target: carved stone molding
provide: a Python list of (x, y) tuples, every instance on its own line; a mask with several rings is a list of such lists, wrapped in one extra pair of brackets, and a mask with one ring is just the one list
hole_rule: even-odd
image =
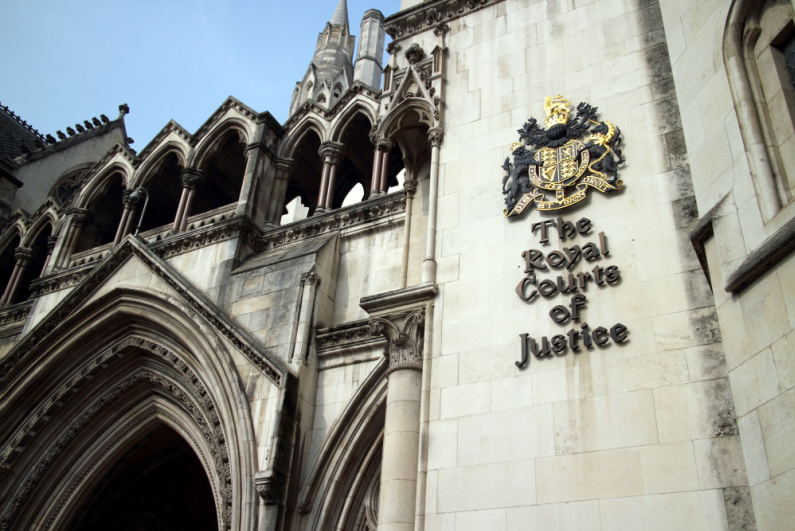
[(331, 164), (339, 164), (342, 160), (344, 156), (343, 144), (337, 142), (327, 141), (322, 143), (318, 150), (318, 154), (323, 162), (327, 162)]
[[(67, 401), (68, 396), (88, 380), (94, 378), (104, 367), (127, 354), (142, 350), (156, 356), (182, 376), (181, 384), (186, 386), (192, 391), (190, 396), (181, 391), (175, 382), (158, 372), (143, 368), (127, 377), (83, 411), (54, 443), (17, 490), (13, 502), (9, 504), (0, 519), (0, 529), (9, 529), (25, 502), (49, 469), (68, 446), (90, 422), (132, 388), (143, 383), (155, 386), (176, 400), (190, 416), (200, 430), (214, 460), (213, 464), (220, 481), (220, 492), (213, 488), (223, 501), (221, 518), (226, 524), (226, 529), (231, 529), (231, 471), (229, 465), (229, 453), (221, 421), (209, 393), (193, 370), (173, 352), (162, 346), (143, 338), (132, 336), (124, 339), (92, 358), (80, 371), (51, 393), (47, 400), (43, 401), (0, 451), (0, 478), (7, 473), (12, 463), (32, 440), (35, 433), (43, 428), (47, 421), (56, 417), (56, 413)], [(59, 502), (58, 507), (63, 507), (77, 485), (73, 485)], [(99, 452), (103, 455), (112, 449), (113, 441)], [(136, 426), (127, 426), (126, 431), (131, 431)], [(53, 523), (51, 518), (47, 527)]]
[(422, 31), (436, 28), (440, 25), (481, 9), (498, 3), (503, 0), (437, 0), (435, 1), (427, 1), (417, 6), (400, 12), (387, 18), (385, 22), (385, 31), (395, 40), (400, 40)]
[(17, 304), (0, 309), (0, 326), (4, 326), (16, 323), (24, 322), (29, 316), (33, 301), (29, 300), (22, 303)]
[(381, 196), (369, 201), (358, 203), (349, 207), (331, 211), (321, 216), (308, 218), (267, 232), (262, 238), (262, 245), (259, 250), (273, 249), (288, 244), (337, 230), (353, 227), (362, 224), (375, 221), (396, 214), (404, 212), (406, 204), (406, 196), (404, 191)]
[(404, 189), (409, 197), (413, 197), (416, 192), (418, 183), (417, 180), (405, 180), (404, 183)]
[(370, 333), (370, 324), (368, 320), (360, 320), (353, 322), (318, 330), (316, 337), (316, 349), (320, 352), (340, 349), (341, 350), (349, 350), (374, 344), (373, 337)]

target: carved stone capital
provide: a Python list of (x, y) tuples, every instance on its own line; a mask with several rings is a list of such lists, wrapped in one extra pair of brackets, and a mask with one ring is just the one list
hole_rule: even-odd
[(384, 137), (377, 140), (376, 144), (376, 148), (380, 151), (385, 152), (389, 152), (394, 145), (394, 141), (388, 138)]
[(389, 358), (389, 366), (388, 373), (397, 370), (409, 369), (416, 370), (422, 370), (422, 365), (424, 342), (424, 334), (425, 312), (423, 307), (406, 312), (382, 317), (371, 318), (369, 324), (371, 337), (384, 336), (389, 341), (384, 353)]
[(340, 163), (344, 157), (343, 144), (337, 142), (327, 141), (322, 143), (318, 151), (318, 153), (324, 163), (327, 162), (336, 165)]
[(26, 266), (29, 262), (32, 256), (33, 252), (32, 248), (18, 247), (14, 250), (15, 261), (16, 259), (16, 265), (21, 268)]
[(134, 209), (138, 203), (139, 199), (135, 196), (133, 196), (134, 189), (129, 188), (122, 191), (122, 202), (124, 207), (128, 209)]
[(200, 187), (204, 181), (204, 172), (200, 170), (192, 168), (184, 168), (181, 173), (181, 178), (183, 187), (190, 190), (194, 190)]
[(48, 254), (52, 254), (52, 253), (57, 242), (58, 236), (56, 235), (52, 235), (47, 238), (47, 246)]
[(293, 159), (280, 159), (275, 163), (276, 174), (276, 178), (280, 180), (288, 180), (295, 173), (296, 165)]
[(443, 140), (443, 130), (440, 128), (434, 128), (429, 130), (428, 135), (428, 139), (432, 147), (439, 147)]
[(73, 226), (77, 227), (82, 228), (90, 221), (93, 216), (92, 212), (86, 209), (80, 209), (76, 208), (69, 211), (72, 216), (72, 222)]
[(418, 184), (416, 180), (407, 180), (405, 181), (404, 182), (404, 188), (406, 192), (409, 197), (413, 197), (416, 192), (417, 188), (417, 184)]
[(319, 286), (321, 282), (320, 276), (316, 273), (316, 268), (313, 266), (309, 271), (302, 274), (300, 280), (301, 286), (308, 285), (312, 285)]
[(284, 482), (280, 478), (273, 476), (268, 477), (258, 478), (255, 479), (257, 492), (265, 505), (274, 505), (280, 503), (283, 493)]

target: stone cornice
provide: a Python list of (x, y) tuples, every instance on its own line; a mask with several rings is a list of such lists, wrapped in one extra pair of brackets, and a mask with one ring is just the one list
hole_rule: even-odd
[(249, 119), (253, 121), (257, 119), (259, 115), (252, 109), (235, 98), (230, 96), (199, 128), (192, 136), (189, 143), (193, 146), (197, 145), (200, 139), (205, 136), (220, 119), (229, 109), (234, 109)]
[(360, 320), (323, 329), (317, 330), (316, 339), (316, 348), (318, 355), (333, 354), (343, 351), (348, 351), (361, 348), (368, 348), (374, 346), (383, 346), (385, 342), (383, 338), (376, 337), (372, 337), (370, 333), (370, 326), (368, 320)]
[(392, 37), (393, 41), (398, 41), (420, 32), (434, 29), (442, 24), (446, 24), (460, 17), (501, 2), (501, 0), (431, 0), (388, 17), (385, 22), (385, 31)]
[(0, 326), (5, 326), (17, 323), (22, 323), (27, 319), (30, 313), (33, 302), (31, 299), (27, 301), (0, 309)]
[(392, 194), (380, 196), (374, 199), (364, 201), (348, 207), (328, 212), (320, 216), (308, 218), (267, 232), (261, 239), (263, 250), (275, 248), (291, 243), (333, 231), (355, 226), (362, 223), (375, 221), (396, 214), (405, 212), (406, 202), (406, 195), (403, 190)]

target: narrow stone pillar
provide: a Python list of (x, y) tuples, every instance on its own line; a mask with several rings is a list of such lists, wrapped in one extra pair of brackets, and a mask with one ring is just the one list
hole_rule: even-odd
[(407, 284), (407, 274), (409, 258), (412, 213), (413, 207), (413, 198), (417, 189), (417, 180), (404, 180), (404, 189), (406, 193), (406, 204), (404, 228), (404, 236), (402, 260), (402, 269), (401, 288), (406, 288)]
[(53, 251), (55, 247), (57, 240), (57, 235), (52, 235), (47, 238), (47, 256), (45, 260), (44, 264), (40, 273), (40, 276), (44, 276), (45, 272), (47, 269), (52, 256)]
[(204, 175), (201, 170), (190, 168), (186, 168), (182, 170), (182, 179), (184, 204), (181, 198), (180, 206), (175, 217), (175, 222), (174, 226), (176, 231), (180, 232), (185, 230), (187, 226), (187, 221), (190, 216), (193, 202), (198, 189), (204, 181)]
[(378, 531), (414, 531), (419, 441), (419, 433), (424, 326), (424, 307), (403, 313), (370, 319), (370, 332), (372, 336), (384, 335), (388, 341), (386, 353), (389, 358), (388, 379), (379, 501), (378, 522)]
[(394, 144), (391, 140), (384, 138), (379, 141), (379, 148), (382, 153), (381, 157), (380, 172), (378, 188), (380, 194), (386, 194), (388, 190), (389, 154)]
[(126, 188), (123, 192), (122, 204), (123, 202), (123, 211), (114, 240), (113, 245), (114, 247), (118, 245), (127, 233), (125, 231), (129, 222), (129, 220), (132, 215), (132, 205), (130, 200), (130, 196), (134, 190)]
[(371, 182), (370, 198), (374, 198), (380, 195), (379, 188), (381, 169), (382, 155), (380, 150), (376, 147), (373, 154), (373, 169), (372, 173)]
[(286, 194), (290, 179), (295, 171), (295, 162), (291, 159), (281, 159), (276, 162), (275, 171), (276, 172), (273, 189), (269, 199), (268, 210), (266, 214), (266, 227), (274, 227), (279, 226), (283, 211), (285, 207), (285, 202)]
[(431, 145), (431, 161), (429, 185), (429, 201), (426, 246), (426, 256), (423, 262), (422, 275), (422, 282), (431, 284), (435, 283), (436, 272), (435, 251), (436, 229), (438, 193), (439, 155), (440, 148), (443, 138), (443, 131), (437, 127), (429, 131), (428, 138)]
[(57, 265), (61, 268), (68, 268), (73, 253), (76, 247), (82, 230), (90, 219), (92, 215), (90, 211), (83, 209), (72, 209), (70, 212), (71, 216), (71, 220), (65, 241), (66, 242), (61, 252)]
[(291, 357), (291, 363), (295, 365), (307, 365), (306, 353), (309, 346), (310, 334), (315, 307), (316, 292), (321, 282), (320, 277), (313, 266), (311, 270), (301, 275), (301, 292), (299, 297), (297, 313), (298, 317), (295, 327), (295, 343), (293, 346)]
[(20, 285), (20, 280), (32, 256), (32, 248), (17, 247), (15, 250), (15, 267), (8, 284), (0, 300), (0, 304), (11, 304), (15, 297)]
[(328, 141), (321, 144), (318, 152), (323, 163), (323, 172), (321, 180), (320, 192), (316, 211), (321, 213), (331, 209), (333, 200), (335, 185), (337, 167), (343, 158), (342, 144), (335, 142)]

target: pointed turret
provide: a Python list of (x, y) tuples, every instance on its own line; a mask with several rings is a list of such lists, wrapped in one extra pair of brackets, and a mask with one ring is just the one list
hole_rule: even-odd
[(348, 15), (347, 4), (347, 0), (339, 0), (334, 12), (329, 22), (333, 26), (343, 26), (349, 31)]
[(348, 21), (347, 0), (339, 0), (330, 20), (318, 37), (315, 54), (302, 81), (297, 84), (291, 102), (290, 111), (291, 115), (307, 101), (311, 101), (324, 108), (330, 109), (350, 87), (353, 82), (353, 54), (355, 37), (350, 35)]
[(380, 11), (372, 9), (365, 12), (361, 25), (357, 55), (354, 70), (354, 81), (362, 82), (374, 90), (380, 90), (381, 78), (383, 70), (381, 63), (384, 51), (385, 32), (384, 25), (384, 16)]

